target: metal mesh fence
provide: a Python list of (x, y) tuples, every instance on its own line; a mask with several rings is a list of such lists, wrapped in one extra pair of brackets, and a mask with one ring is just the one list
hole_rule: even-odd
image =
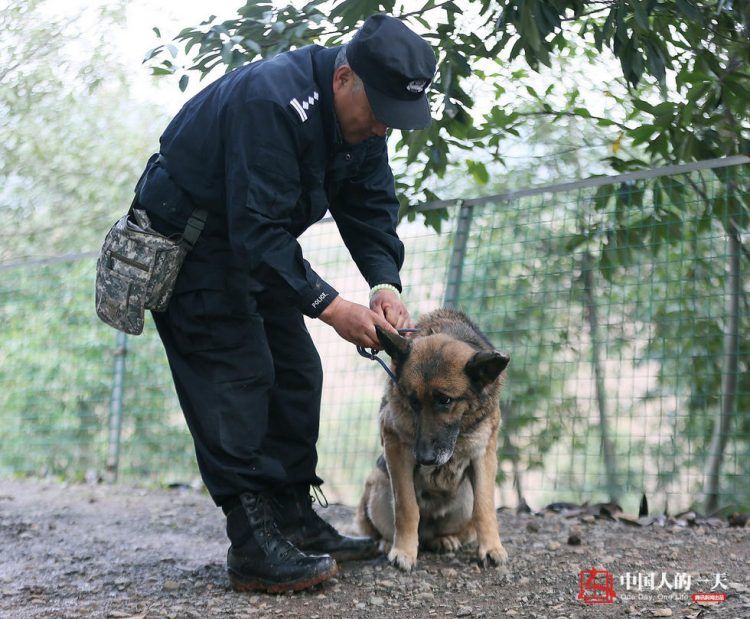
[[(512, 360), (503, 394), (499, 486), (503, 504), (514, 504), (522, 496), (535, 507), (552, 500), (595, 500), (616, 497), (631, 512), (644, 491), (656, 506), (674, 509), (700, 504), (713, 492), (720, 505), (750, 505), (750, 403), (747, 247), (750, 165), (705, 166), (690, 172), (666, 175), (662, 172), (568, 185), (559, 190), (530, 191), (451, 206), (441, 235), (417, 222), (402, 224), (399, 231), (408, 252), (402, 275), (406, 302), (414, 317), (447, 303), (464, 310)], [(93, 256), (38, 264), (22, 264), (0, 268), (0, 474), (56, 475), (75, 478), (102, 474), (116, 466), (120, 478), (184, 483), (198, 479), (191, 441), (174, 393), (165, 356), (152, 325), (139, 337), (123, 339), (96, 319), (93, 310)], [(367, 361), (320, 321), (307, 321), (323, 361), (325, 377), (318, 465), (330, 498), (354, 504), (379, 452), (377, 411), (386, 377), (378, 365)], [(302, 240), (306, 257), (346, 298), (366, 304), (367, 289), (330, 221), (312, 227)], [(118, 401), (122, 404), (121, 428), (117, 423)], [(124, 360), (124, 374), (114, 371)]]

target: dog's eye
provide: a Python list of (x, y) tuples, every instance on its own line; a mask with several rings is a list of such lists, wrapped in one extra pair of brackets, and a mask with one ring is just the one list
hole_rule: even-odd
[(435, 403), (440, 406), (446, 407), (453, 402), (452, 398), (444, 394), (436, 394), (435, 399)]

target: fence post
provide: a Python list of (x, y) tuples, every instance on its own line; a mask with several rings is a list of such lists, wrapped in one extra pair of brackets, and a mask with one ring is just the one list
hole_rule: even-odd
[(119, 463), (122, 416), (123, 392), (125, 368), (125, 359), (127, 352), (127, 335), (123, 332), (117, 331), (116, 346), (114, 353), (114, 366), (108, 430), (108, 443), (106, 467), (107, 480), (114, 483), (117, 479)]
[(459, 201), (460, 207), (454, 241), (449, 264), (446, 288), (443, 306), (450, 308), (455, 308), (458, 302), (462, 277), (463, 267), (472, 219), (473, 211), (473, 207), (463, 205), (462, 201)]
[(708, 458), (704, 485), (705, 511), (710, 514), (718, 509), (720, 494), (720, 474), (726, 446), (730, 436), (733, 414), (737, 392), (738, 364), (740, 332), (740, 297), (742, 292), (740, 270), (740, 253), (741, 249), (739, 232), (732, 221), (732, 230), (728, 237), (728, 255), (729, 263), (726, 287), (726, 324), (723, 341), (723, 351), (720, 404), (715, 417), (711, 440), (708, 451)]

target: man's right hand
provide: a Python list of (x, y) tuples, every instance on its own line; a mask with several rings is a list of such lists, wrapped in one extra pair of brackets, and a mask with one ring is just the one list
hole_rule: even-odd
[(379, 325), (385, 330), (397, 333), (396, 329), (375, 312), (362, 305), (347, 301), (338, 295), (318, 317), (332, 327), (343, 339), (366, 348), (380, 349), (380, 344), (375, 329), (375, 325)]

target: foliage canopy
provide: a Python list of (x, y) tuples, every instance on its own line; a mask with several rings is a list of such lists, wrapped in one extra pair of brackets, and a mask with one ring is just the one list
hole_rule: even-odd
[[(249, 2), (239, 8), (236, 18), (218, 22), (212, 15), (198, 27), (187, 27), (175, 38), (190, 60), (183, 66), (177, 61), (178, 49), (172, 42), (157, 47), (146, 54), (155, 74), (179, 73), (181, 88), (186, 88), (191, 71), (203, 77), (217, 67), (230, 70), (246, 62), (310, 43), (333, 44), (344, 42), (366, 17), (381, 10), (398, 16), (432, 43), (439, 57), (438, 72), (431, 91), (435, 122), (429, 130), (402, 134), (396, 148), (409, 166), (402, 189), (410, 201), (435, 198), (429, 180), (443, 175), (452, 164), (460, 165), (481, 185), (491, 179), (486, 164), (504, 160), (499, 148), (505, 136), (516, 135), (538, 115), (559, 119), (572, 116), (584, 122), (594, 122), (612, 144), (614, 153), (607, 162), (618, 171), (655, 163), (691, 161), (748, 152), (750, 144), (750, 121), (747, 104), (750, 92), (750, 3), (719, 0), (627, 0), (586, 2), (582, 0), (454, 0), (399, 3), (394, 0), (345, 0), (333, 3), (313, 0), (298, 8), (291, 5), (275, 8), (271, 2)], [(575, 55), (588, 65), (614, 59), (621, 70), (585, 92), (565, 81), (563, 60)], [(640, 148), (642, 157), (617, 158), (623, 141)], [(591, 91), (606, 103), (603, 115), (592, 112)], [(540, 76), (551, 77), (556, 83), (539, 93)], [(530, 94), (532, 105), (519, 106), (518, 90)], [(522, 58), (531, 74), (518, 62)]]

